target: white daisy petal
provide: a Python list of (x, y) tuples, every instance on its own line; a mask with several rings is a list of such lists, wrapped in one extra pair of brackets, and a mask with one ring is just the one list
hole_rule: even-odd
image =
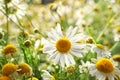
[(114, 80), (114, 78), (113, 74), (109, 74), (108, 76), (108, 80)]
[(56, 55), (54, 63), (55, 65), (59, 63), (61, 55), (60, 53), (56, 53), (58, 54)]
[(50, 56), (48, 60), (50, 60), (54, 59), (57, 54), (57, 52), (54, 53)]
[(105, 80), (106, 78), (106, 76), (102, 74), (98, 74), (96, 75), (98, 78), (98, 80)]
[(82, 57), (84, 56), (80, 53), (75, 53), (71, 51), (71, 54), (77, 57)]
[(71, 50), (74, 52), (78, 53), (82, 52), (85, 47), (85, 45), (79, 44), (75, 43), (77, 44), (74, 43), (72, 46)]
[(66, 37), (69, 37), (71, 35), (73, 28), (71, 25), (66, 32)]
[(43, 53), (54, 53), (56, 51), (55, 47), (54, 47), (50, 44), (46, 45), (43, 47)]
[(59, 35), (59, 36), (63, 37), (63, 34), (62, 33), (60, 24), (57, 24), (57, 28), (56, 26), (57, 30), (57, 32)]
[(70, 40), (74, 42), (78, 42), (79, 40), (83, 40), (86, 36), (85, 35), (80, 33), (81, 34), (76, 34), (76, 35), (70, 38)]
[(57, 31), (53, 29), (51, 29), (51, 31), (52, 35), (58, 39), (60, 37), (59, 34), (58, 32), (57, 34)]
[(53, 34), (49, 32), (47, 35), (50, 36), (48, 37), (54, 41), (58, 40), (57, 39), (57, 37), (53, 35)]
[(68, 61), (68, 56), (65, 54), (64, 53), (64, 57), (66, 65), (69, 66), (70, 64), (69, 59)]
[(68, 37), (69, 39), (75, 35), (78, 29), (78, 27), (75, 27), (72, 31), (70, 35)]
[(73, 58), (69, 53), (68, 55), (68, 59), (70, 60), (71, 64), (75, 64), (75, 62)]
[(65, 54), (62, 54), (60, 58), (60, 62), (62, 67), (66, 66), (65, 65), (65, 60), (63, 56)]

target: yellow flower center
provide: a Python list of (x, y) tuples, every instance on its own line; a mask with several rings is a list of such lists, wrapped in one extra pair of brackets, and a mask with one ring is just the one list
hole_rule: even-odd
[(111, 73), (114, 69), (112, 62), (108, 59), (104, 58), (103, 58), (99, 60), (98, 60), (96, 64), (96, 68), (100, 71), (106, 73)]
[(15, 53), (16, 51), (16, 46), (12, 45), (13, 44), (10, 44), (6, 45), (3, 49), (3, 53), (6, 55), (11, 53)]
[(39, 80), (35, 77), (31, 77), (33, 78), (29, 78), (28, 80)]
[(66, 66), (66, 70), (69, 74), (70, 73), (74, 72), (76, 68), (75, 69), (75, 65), (71, 65), (67, 67)]
[(2, 76), (4, 75), (0, 76), (0, 80), (12, 80), (7, 76)]
[(120, 27), (116, 27), (118, 28), (116, 29), (119, 34), (120, 32)]
[(97, 47), (101, 49), (105, 50), (104, 46), (101, 44), (96, 44)]
[(56, 47), (59, 52), (65, 53), (69, 51), (71, 47), (71, 42), (66, 38), (63, 38), (59, 39), (56, 43)]
[(18, 71), (17, 71), (20, 75), (27, 76), (31, 75), (32, 74), (32, 70), (30, 66), (29, 65), (25, 63), (22, 63), (18, 65)]
[(9, 63), (5, 64), (2, 68), (2, 74), (8, 76), (14, 73), (17, 69), (16, 65), (12, 63)]

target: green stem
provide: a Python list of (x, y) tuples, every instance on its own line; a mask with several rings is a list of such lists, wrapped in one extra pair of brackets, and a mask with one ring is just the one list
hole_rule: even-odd
[(115, 43), (109, 51), (111, 52), (118, 46), (119, 42), (119, 41)]
[(7, 34), (6, 45), (8, 43), (9, 39), (9, 26), (8, 13), (8, 6), (5, 2), (5, 8), (7, 21), (6, 25), (7, 29)]
[(115, 14), (108, 22), (105, 26), (104, 28), (97, 38), (96, 41), (100, 41), (99, 40), (102, 36), (110, 24), (113, 20), (113, 19), (119, 15), (119, 13), (117, 14)]

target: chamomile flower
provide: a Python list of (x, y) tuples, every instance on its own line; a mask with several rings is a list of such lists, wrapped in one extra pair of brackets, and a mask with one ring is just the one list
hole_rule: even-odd
[[(1, 5), (0, 9), (1, 7), (2, 12), (6, 14), (6, 12), (4, 8), (7, 3), (8, 13), (7, 11), (8, 18), (15, 22), (19, 21), (17, 20), (20, 19), (25, 15), (25, 11), (27, 7), (27, 4), (24, 4), (22, 0), (1, 0), (0, 3), (1, 3), (0, 7)], [(2, 8), (3, 8), (3, 9), (2, 10)]]
[(17, 67), (15, 64), (12, 63), (9, 63), (5, 64), (2, 68), (2, 74), (7, 76), (12, 75), (15, 71), (16, 73)]
[(32, 73), (32, 68), (26, 63), (22, 63), (18, 65), (18, 71), (17, 69), (18, 74), (22, 75), (23, 76), (30, 76)]
[(89, 71), (88, 68), (89, 64), (90, 66), (90, 62), (88, 60), (86, 63), (81, 60), (81, 65), (79, 65), (79, 69), (80, 73), (87, 73)]
[(111, 53), (105, 49), (105, 47), (101, 44), (95, 44), (92, 49), (92, 51), (97, 53), (97, 57), (110, 57), (111, 55)]
[(13, 54), (16, 52), (16, 46), (12, 44), (10, 44), (6, 45), (5, 48), (4, 46), (2, 51), (4, 55)]
[(82, 52), (85, 45), (81, 44), (78, 43), (78, 41), (82, 39), (84, 35), (82, 34), (77, 34), (78, 29), (77, 27), (73, 28), (74, 27), (68, 27), (70, 28), (66, 31), (65, 35), (63, 34), (61, 28), (60, 24), (57, 24), (57, 25), (56, 29), (52, 29), (52, 31), (48, 33), (48, 38), (49, 36), (48, 40), (49, 40), (48, 42), (50, 43), (45, 44), (43, 48), (43, 53), (49, 53), (50, 55), (49, 60), (55, 59), (54, 60), (54, 64), (60, 63), (61, 66), (64, 67), (66, 63), (67, 67), (68, 66), (71, 64), (75, 64), (75, 63), (74, 59), (72, 55), (79, 57), (82, 57), (81, 51)]
[(98, 80), (118, 80), (118, 75), (120, 75), (120, 70), (115, 66), (119, 65), (117, 64), (110, 59), (104, 58), (99, 58), (94, 65), (94, 62), (93, 64), (91, 63), (89, 67), (89, 71), (91, 75), (91, 76), (95, 76)]
[(67, 67), (66, 68), (66, 72), (70, 73), (74, 72), (76, 68), (75, 65), (71, 65)]
[(51, 75), (48, 71), (44, 70), (42, 70), (43, 74), (42, 73), (43, 80), (55, 80), (54, 76)]

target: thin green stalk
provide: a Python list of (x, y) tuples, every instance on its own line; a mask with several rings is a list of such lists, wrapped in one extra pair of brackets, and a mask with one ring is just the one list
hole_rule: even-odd
[(9, 26), (8, 13), (8, 6), (6, 2), (5, 4), (5, 9), (7, 22), (6, 24), (7, 30), (7, 34), (6, 45), (9, 41)]
[(108, 22), (105, 26), (104, 28), (97, 38), (96, 41), (100, 41), (99, 40), (102, 36), (106, 30), (113, 20), (113, 19), (119, 15), (119, 13), (117, 14), (115, 14)]
[(119, 42), (119, 41), (115, 43), (109, 51), (111, 52), (118, 46)]

